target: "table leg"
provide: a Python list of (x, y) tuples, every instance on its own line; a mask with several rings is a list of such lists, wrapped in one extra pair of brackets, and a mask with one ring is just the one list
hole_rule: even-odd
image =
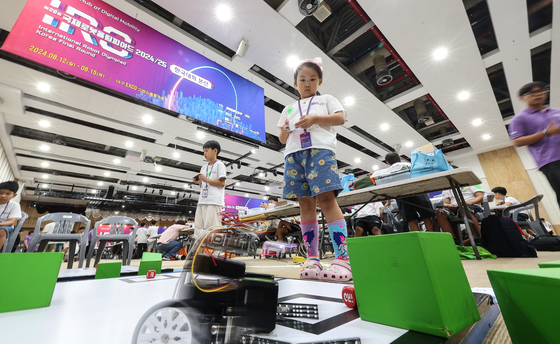
[(469, 239), (477, 260), (482, 260), (479, 253), (471, 231), (469, 220), (467, 216), (469, 211), (461, 191), (460, 186), (453, 178), (448, 178), (451, 186), (452, 191), (456, 200), (458, 204), (459, 210), (462, 214), (463, 219)]

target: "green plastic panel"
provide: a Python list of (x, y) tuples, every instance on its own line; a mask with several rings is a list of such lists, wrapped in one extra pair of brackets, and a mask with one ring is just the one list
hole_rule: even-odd
[(139, 268), (138, 275), (146, 275), (147, 271), (152, 270), (156, 270), (156, 273), (159, 274), (161, 273), (162, 259), (162, 253), (154, 253), (144, 252), (141, 260)]
[(479, 320), (480, 316), (464, 270), (451, 235), (447, 233), (410, 232), (397, 234), (352, 238), (347, 239), (348, 250), (351, 264), (358, 308), (362, 319), (369, 321), (448, 338)]
[(10, 253), (0, 254), (0, 289), (5, 293), (0, 301), (0, 312), (5, 312), (46, 307), (50, 306), (51, 301), (54, 290), (63, 259), (64, 253), (60, 252), (43, 252), (41, 253)]
[(558, 329), (558, 305), (560, 305), (560, 269), (517, 269), (515, 270), (488, 270), (487, 272), (512, 341), (514, 344), (537, 343), (558, 343), (560, 339), (560, 333)]
[(120, 261), (116, 261), (114, 262), (98, 262), (96, 270), (95, 279), (100, 279), (120, 277), (121, 271), (122, 262)]
[(560, 260), (556, 260), (558, 261), (543, 262), (538, 264), (539, 267), (542, 268), (560, 268)]

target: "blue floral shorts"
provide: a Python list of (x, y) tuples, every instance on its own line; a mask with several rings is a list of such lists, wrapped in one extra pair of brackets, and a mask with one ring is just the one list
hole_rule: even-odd
[(331, 150), (310, 148), (289, 154), (285, 159), (285, 166), (283, 188), (283, 198), (288, 199), (296, 199), (302, 197), (314, 197), (319, 194), (329, 191), (335, 191), (335, 196), (343, 187), (338, 172), (336, 156)]

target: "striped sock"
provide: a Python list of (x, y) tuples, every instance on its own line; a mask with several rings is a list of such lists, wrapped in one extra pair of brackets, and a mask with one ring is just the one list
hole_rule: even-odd
[(347, 225), (345, 219), (340, 219), (327, 224), (335, 253), (335, 258), (339, 260), (344, 261), (349, 264), (348, 254), (346, 241), (347, 235)]
[(319, 232), (318, 223), (317, 219), (312, 221), (301, 221), (302, 237), (303, 235), (304, 244), (307, 250), (308, 254), (308, 261), (312, 261), (315, 260), (319, 263), (318, 244), (318, 240)]

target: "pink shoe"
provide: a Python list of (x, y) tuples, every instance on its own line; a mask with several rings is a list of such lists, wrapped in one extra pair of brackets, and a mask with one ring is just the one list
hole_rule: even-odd
[(300, 279), (303, 279), (318, 280), (320, 276), (318, 275), (322, 272), (322, 267), (319, 261), (313, 261), (312, 265), (308, 260), (304, 264), (304, 268), (301, 270), (300, 275)]
[(321, 271), (319, 279), (323, 281), (346, 282), (352, 280), (352, 273), (350, 265), (344, 261), (334, 259), (330, 267)]

